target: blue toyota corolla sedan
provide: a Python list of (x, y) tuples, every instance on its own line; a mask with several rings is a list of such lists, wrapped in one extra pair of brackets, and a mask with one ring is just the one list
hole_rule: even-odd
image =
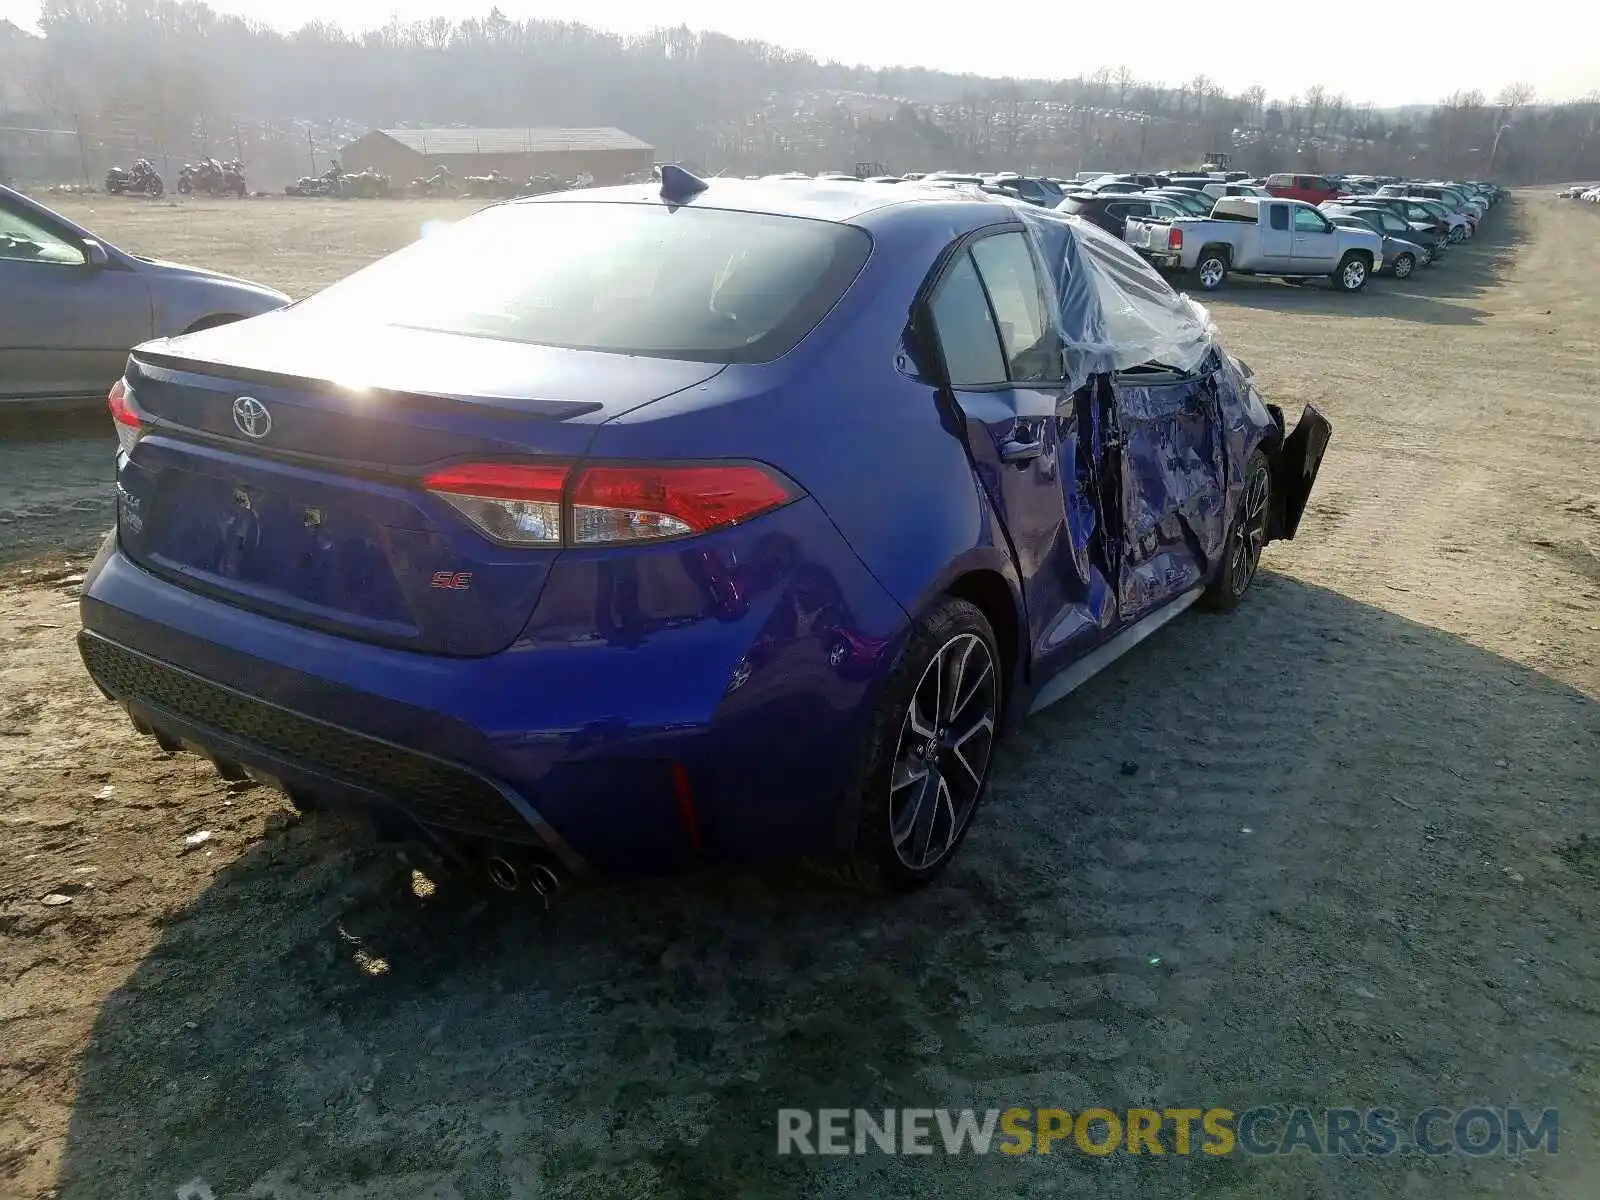
[(842, 182), (706, 182), (669, 167), (658, 184), (559, 194), (493, 206), (282, 311), (136, 348), (109, 399), (118, 439), (116, 524), (84, 585), (80, 650), (95, 682), (165, 748), (198, 750), (228, 778), (247, 774), (282, 786), (300, 806), (357, 804), (460, 855), (482, 856), (502, 886), (572, 874), (640, 875), (709, 862), (792, 854), (832, 859), (868, 885), (903, 889), (929, 881), (955, 854), (984, 793), (999, 737), (1197, 601), (1229, 610), (1248, 589), (1266, 541), (1294, 536), (1331, 431), (1312, 408), (1291, 429), (1219, 344), (1207, 316), (1119, 243), (1075, 220), (983, 192)]

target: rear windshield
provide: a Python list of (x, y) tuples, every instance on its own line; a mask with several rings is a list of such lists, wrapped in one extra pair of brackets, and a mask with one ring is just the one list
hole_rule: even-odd
[(713, 362), (768, 362), (796, 346), (850, 285), (870, 254), (871, 238), (861, 229), (817, 220), (696, 207), (590, 202), (547, 202), (493, 207), (358, 272), (304, 302), (302, 309), (395, 326), (578, 349)]

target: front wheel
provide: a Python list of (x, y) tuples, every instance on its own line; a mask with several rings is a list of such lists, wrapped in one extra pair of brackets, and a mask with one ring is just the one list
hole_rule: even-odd
[(879, 890), (907, 891), (930, 882), (954, 857), (986, 789), (1001, 717), (1001, 671), (996, 639), (983, 611), (965, 600), (947, 596), (919, 623), (886, 682), (879, 711), (874, 716), (854, 798), (857, 815), (854, 849), (846, 863), (851, 881)]
[(1402, 279), (1408, 278), (1414, 271), (1416, 264), (1414, 257), (1408, 253), (1402, 253), (1392, 263), (1392, 272), (1395, 278)]
[(1227, 538), (1217, 573), (1203, 596), (1207, 607), (1224, 612), (1237, 608), (1254, 579), (1267, 538), (1271, 508), (1271, 475), (1265, 455), (1259, 448), (1253, 452), (1246, 465), (1238, 510)]
[(1459, 244), (1465, 239), (1466, 233), (1465, 227), (1459, 225), (1450, 229), (1448, 235), (1449, 242)]
[(1342, 260), (1334, 276), (1335, 285), (1340, 290), (1347, 293), (1353, 293), (1361, 291), (1367, 283), (1369, 274), (1369, 265), (1366, 259), (1355, 253), (1350, 253)]

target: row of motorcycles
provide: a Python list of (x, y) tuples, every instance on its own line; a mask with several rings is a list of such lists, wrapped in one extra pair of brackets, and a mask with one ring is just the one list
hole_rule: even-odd
[(388, 197), (393, 194), (392, 182), (389, 176), (370, 169), (350, 174), (344, 173), (339, 162), (335, 160), (326, 171), (319, 175), (301, 177), (296, 183), (285, 186), (285, 195), (303, 197), (350, 197), (367, 199)]
[[(505, 199), (537, 195), (592, 186), (595, 179), (585, 172), (567, 181), (549, 173), (533, 175), (520, 182), (498, 171), (458, 179), (443, 165), (430, 176), (414, 178), (405, 190), (411, 195), (426, 197), (460, 196)], [(395, 194), (391, 177), (370, 169), (351, 174), (345, 174), (336, 159), (323, 174), (303, 177), (284, 188), (287, 196), (381, 198)], [(182, 195), (248, 196), (243, 161), (208, 158), (196, 164), (185, 164), (179, 173), (178, 190)], [(165, 189), (160, 174), (149, 159), (141, 158), (130, 168), (114, 166), (106, 173), (105, 190), (112, 195), (131, 194), (161, 198)]]
[[(242, 161), (237, 159), (221, 162), (209, 157), (197, 164), (184, 164), (178, 176), (178, 191), (183, 195), (198, 194), (214, 196), (232, 195), (242, 198), (249, 194)], [(139, 158), (130, 169), (115, 165), (109, 169), (105, 178), (105, 190), (112, 195), (147, 195), (157, 199), (165, 193), (165, 186), (160, 174), (148, 158)]]
[(568, 181), (548, 173), (533, 175), (520, 182), (496, 170), (480, 176), (465, 176), (459, 180), (445, 167), (441, 166), (432, 176), (415, 178), (407, 189), (414, 195), (432, 197), (456, 195), (497, 199), (507, 199), (589, 187), (594, 183), (593, 176), (585, 172)]

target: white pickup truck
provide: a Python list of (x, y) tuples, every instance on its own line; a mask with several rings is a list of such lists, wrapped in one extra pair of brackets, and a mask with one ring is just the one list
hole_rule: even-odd
[(1128, 218), (1124, 235), (1125, 241), (1160, 269), (1191, 271), (1201, 290), (1212, 291), (1222, 286), (1229, 273), (1276, 276), (1296, 280), (1327, 276), (1341, 292), (1359, 292), (1382, 265), (1382, 240), (1376, 233), (1337, 226), (1310, 203), (1270, 197), (1240, 196), (1218, 199), (1210, 217)]

